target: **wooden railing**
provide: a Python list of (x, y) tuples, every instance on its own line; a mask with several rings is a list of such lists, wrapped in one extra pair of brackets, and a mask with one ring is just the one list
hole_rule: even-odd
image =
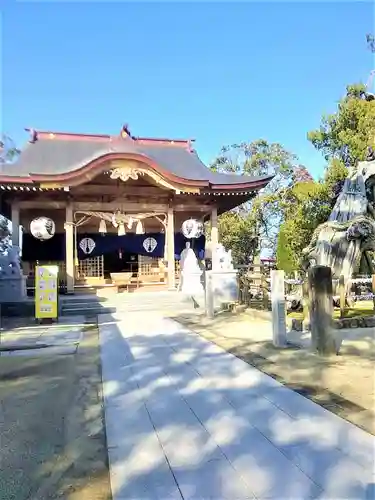
[[(145, 263), (144, 261), (127, 263), (129, 268), (128, 272), (132, 272), (132, 284), (138, 287), (148, 285), (167, 284), (167, 267), (161, 263), (161, 260), (156, 258), (148, 259)], [(78, 261), (78, 265), (75, 266), (75, 282), (76, 286), (85, 287), (107, 285), (112, 284), (108, 274), (108, 279), (106, 280), (104, 265), (104, 256), (97, 256)], [(59, 280), (61, 293), (66, 291), (66, 266), (64, 261), (49, 261), (47, 262), (40, 262), (40, 264), (58, 265), (59, 269)], [(23, 262), (23, 267), (24, 273), (28, 276), (27, 285), (30, 290), (34, 290), (35, 284), (35, 262)], [(178, 261), (175, 261), (176, 281), (178, 284), (180, 267)]]

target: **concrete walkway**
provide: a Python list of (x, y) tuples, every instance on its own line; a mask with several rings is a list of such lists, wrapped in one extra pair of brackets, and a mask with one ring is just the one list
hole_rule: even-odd
[(9, 325), (5, 328), (0, 330), (0, 356), (29, 356), (32, 349), (32, 356), (43, 355), (74, 354), (77, 350), (79, 343), (82, 338), (82, 328), (85, 323), (85, 316), (74, 316), (72, 317), (63, 317), (59, 318), (59, 322), (51, 325), (41, 325), (33, 324), (18, 327)]
[(171, 320), (156, 314), (119, 313), (100, 316), (100, 332), (107, 438), (113, 499), (225, 499), (232, 500), (248, 498), (269, 499), (371, 499), (375, 498), (374, 437), (325, 410), (309, 400), (284, 387), (273, 379)]

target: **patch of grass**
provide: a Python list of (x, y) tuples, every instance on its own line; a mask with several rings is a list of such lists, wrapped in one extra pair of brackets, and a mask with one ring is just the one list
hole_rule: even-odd
[[(375, 315), (374, 309), (372, 301), (359, 301), (351, 308), (346, 309), (343, 317), (346, 318), (362, 317), (371, 316)], [(294, 319), (303, 320), (304, 316), (303, 312), (290, 312), (287, 316), (288, 319)], [(334, 310), (333, 317), (335, 319), (340, 319), (340, 310), (335, 308)]]

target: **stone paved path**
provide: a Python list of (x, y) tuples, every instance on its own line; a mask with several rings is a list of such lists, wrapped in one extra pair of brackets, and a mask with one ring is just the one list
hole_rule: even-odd
[(268, 376), (171, 320), (155, 314), (118, 313), (113, 315), (102, 315), (100, 319), (100, 335), (107, 437), (113, 500), (138, 499), (239, 499), (250, 498), (267, 499), (371, 499), (375, 498), (374, 437), (287, 388)]

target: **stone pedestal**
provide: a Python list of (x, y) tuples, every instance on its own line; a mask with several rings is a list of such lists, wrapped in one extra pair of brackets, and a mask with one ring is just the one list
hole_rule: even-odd
[(5, 279), (0, 279), (0, 303), (18, 302), (22, 302), (26, 300), (27, 296), (26, 285), (26, 276), (20, 276), (18, 277), (9, 277)]
[(191, 295), (195, 295), (202, 294), (204, 290), (201, 282), (202, 270), (192, 271), (187, 269), (187, 270), (182, 271), (181, 275), (182, 279), (182, 283), (181, 292), (187, 294)]
[(19, 258), (19, 248), (15, 246), (8, 248), (0, 257), (0, 303), (21, 302), (25, 300), (27, 296), (26, 289), (26, 276), (23, 276)]
[(236, 270), (230, 270), (226, 271), (222, 270), (223, 271), (206, 271), (205, 275), (206, 279), (206, 312), (209, 317), (213, 317), (215, 310), (220, 308), (222, 304), (234, 302), (238, 301), (239, 294), (237, 272)]

